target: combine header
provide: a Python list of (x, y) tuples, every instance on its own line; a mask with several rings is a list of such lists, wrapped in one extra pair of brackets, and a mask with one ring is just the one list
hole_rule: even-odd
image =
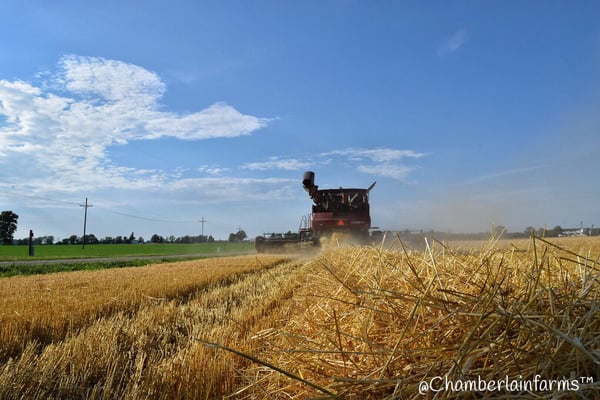
[(330, 236), (334, 233), (346, 234), (359, 241), (367, 241), (371, 227), (371, 223), (369, 203), (369, 193), (377, 183), (375, 182), (365, 189), (350, 188), (326, 189), (319, 190), (318, 186), (314, 184), (314, 172), (308, 171), (303, 174), (303, 187), (308, 193), (313, 202), (309, 226), (307, 218), (303, 217), (298, 233), (282, 235), (274, 234), (256, 237), (255, 245), (258, 253), (290, 250), (295, 247), (309, 245), (318, 246), (322, 237)]

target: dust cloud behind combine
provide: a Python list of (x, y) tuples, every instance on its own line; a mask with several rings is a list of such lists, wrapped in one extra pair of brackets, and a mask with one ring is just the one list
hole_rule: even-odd
[[(427, 179), (405, 189), (394, 201), (384, 201), (374, 196), (372, 200), (374, 224), (393, 230), (416, 229), (461, 232), (490, 232), (494, 226), (502, 225), (512, 232), (521, 232), (528, 226), (551, 228), (558, 225), (564, 227), (600, 225), (600, 212), (596, 204), (600, 194), (600, 186), (593, 184), (597, 179), (597, 155), (600, 148), (600, 118), (597, 112), (600, 101), (597, 97), (582, 109), (568, 110), (537, 127), (534, 134), (528, 135), (529, 139), (514, 143), (512, 151), (506, 154), (498, 154), (492, 146), (486, 143), (486, 136), (482, 132), (480, 145), (473, 145), (483, 155), (477, 155), (474, 149), (456, 149), (443, 155), (434, 153), (429, 157), (447, 157), (451, 155), (472, 160), (472, 165), (469, 170), (461, 170), (449, 159), (444, 170), (433, 171), (429, 179), (443, 184), (428, 185)], [(491, 160), (481, 165), (483, 156)]]

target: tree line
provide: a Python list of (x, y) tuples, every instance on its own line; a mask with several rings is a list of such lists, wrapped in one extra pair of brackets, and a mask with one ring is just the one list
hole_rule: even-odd
[[(135, 237), (133, 232), (131, 235), (117, 236), (107, 236), (103, 238), (99, 238), (92, 234), (86, 234), (85, 244), (120, 244), (163, 243), (193, 244), (202, 243), (211, 243), (216, 242), (215, 238), (211, 235), (200, 235), (196, 236), (190, 235), (186, 235), (177, 237), (172, 235), (167, 237), (155, 234), (147, 241), (142, 237)], [(33, 238), (32, 244), (37, 245), (77, 245), (83, 243), (83, 236), (73, 235), (58, 241), (54, 236), (41, 236)], [(237, 242), (245, 240), (247, 236), (237, 233), (230, 233), (228, 240), (230, 242)], [(30, 242), (28, 238), (13, 239), (3, 244), (27, 245)]]
[[(177, 237), (172, 235), (167, 237), (155, 234), (147, 241), (142, 237), (136, 237), (133, 232), (131, 235), (117, 236), (107, 236), (103, 238), (98, 238), (93, 234), (86, 234), (85, 244), (118, 244), (167, 243), (187, 244), (208, 243), (216, 242), (215, 238), (211, 235), (200, 235), (196, 236), (190, 235), (186, 235)], [(83, 236), (73, 235), (57, 241), (54, 236), (42, 236), (33, 238), (33, 245), (77, 245), (83, 243)], [(247, 237), (245, 233), (241, 234), (238, 232), (229, 234), (228, 242), (239, 242), (245, 240)], [(30, 242), (28, 238), (14, 239), (4, 243), (5, 244), (26, 245)]]
[(585, 228), (563, 228), (559, 225), (552, 228), (541, 227), (537, 228), (530, 226), (526, 227), (522, 232), (509, 232), (502, 224), (494, 227), (491, 231), (486, 232), (468, 233), (458, 233), (449, 231), (421, 230), (407, 230), (395, 232), (403, 238), (430, 236), (442, 240), (488, 240), (492, 234), (497, 237), (508, 239), (529, 238), (532, 234), (541, 237), (550, 237), (573, 236), (583, 235), (588, 236), (596, 236), (600, 235), (600, 228)]
[[(56, 240), (54, 236), (43, 236), (31, 238), (34, 245), (73, 245), (85, 243), (86, 244), (123, 244), (146, 243), (143, 237), (136, 237), (133, 231), (130, 235), (116, 236), (107, 236), (103, 238), (99, 238), (92, 234), (86, 234), (85, 237), (76, 235), (72, 235), (59, 241)], [(7, 245), (13, 244), (20, 245), (28, 245), (30, 238), (14, 239), (14, 234), (16, 230), (19, 216), (11, 211), (2, 211), (0, 214), (0, 243)], [(148, 242), (153, 243), (181, 243), (185, 244), (198, 243), (211, 243), (216, 241), (212, 235), (199, 235), (195, 236), (187, 235), (178, 237), (172, 236), (164, 237), (154, 233)], [(239, 229), (238, 231), (229, 235), (228, 242), (237, 242), (245, 240), (248, 237), (244, 230)]]

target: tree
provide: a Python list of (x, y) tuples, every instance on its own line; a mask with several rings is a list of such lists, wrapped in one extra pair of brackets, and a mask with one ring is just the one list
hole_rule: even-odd
[(240, 229), (237, 233), (230, 233), (228, 241), (231, 242), (239, 242), (245, 240), (247, 237), (247, 235), (245, 231)]
[(0, 241), (4, 244), (11, 244), (13, 240), (13, 235), (17, 228), (18, 215), (10, 211), (2, 211), (0, 214)]
[(557, 225), (552, 230), (548, 232), (549, 236), (557, 237), (561, 235), (562, 235), (563, 231), (562, 227)]
[(86, 244), (99, 244), (100, 242), (94, 234), (87, 234), (86, 237)]
[(150, 240), (153, 243), (162, 243), (164, 242), (164, 238), (161, 236), (157, 234), (153, 234)]

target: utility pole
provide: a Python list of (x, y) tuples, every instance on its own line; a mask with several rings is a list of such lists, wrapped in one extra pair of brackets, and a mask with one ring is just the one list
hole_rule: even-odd
[(202, 219), (200, 221), (202, 225), (202, 237), (204, 237), (204, 224), (207, 222), (209, 222), (203, 218), (205, 217), (202, 217)]
[(80, 205), (80, 207), (85, 207), (84, 220), (83, 240), (83, 244), (82, 249), (85, 249), (86, 238), (86, 234), (87, 216), (87, 210), (89, 207), (93, 207), (93, 205), (88, 205), (88, 198), (86, 197), (84, 205)]
[(34, 256), (34, 252), (33, 239), (34, 234), (32, 230), (30, 230), (29, 233), (29, 238), (28, 242), (29, 248), (29, 255), (30, 257)]

